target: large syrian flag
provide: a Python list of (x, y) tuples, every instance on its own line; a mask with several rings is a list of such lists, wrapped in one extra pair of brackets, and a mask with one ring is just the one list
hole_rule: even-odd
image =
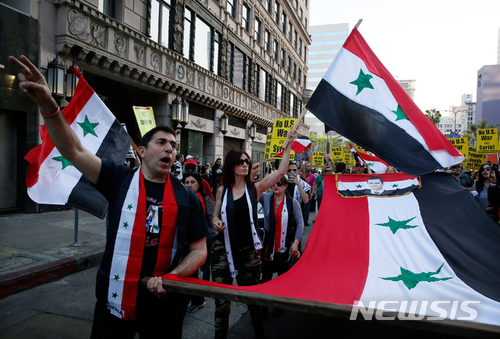
[(362, 163), (364, 163), (375, 173), (385, 173), (387, 169), (390, 165), (386, 162), (379, 158), (373, 155), (368, 154), (357, 150), (351, 145), (351, 151), (354, 155), (359, 157)]
[[(24, 158), (30, 163), (26, 180), (28, 194), (32, 200), (40, 204), (68, 205), (73, 206), (93, 214), (100, 218), (104, 218), (108, 202), (70, 162), (63, 158), (54, 145), (44, 124), (40, 129), (42, 143), (31, 150)], [(131, 138), (76, 68), (72, 68), (79, 80), (72, 101), (62, 111), (67, 123), (77, 136), (85, 148), (92, 152), (102, 159), (118, 163), (123, 163), (131, 142)]]
[[(447, 319), (446, 325), (466, 326), (469, 322), (494, 325), (485, 329), (500, 333), (500, 267), (500, 228), (484, 213), (468, 190), (457, 184), (451, 176), (443, 173), (433, 173), (420, 177), (421, 185), (408, 185), (415, 177), (400, 173), (383, 175), (386, 182), (406, 188), (413, 186), (405, 195), (394, 197), (342, 197), (337, 191), (337, 175), (325, 175), (325, 185), (321, 207), (301, 258), (288, 272), (264, 284), (255, 286), (231, 286), (172, 275), (163, 276), (168, 280), (205, 286), (191, 289), (207, 296), (216, 294), (221, 297), (266, 305), (279, 303), (291, 309), (313, 311), (331, 309), (334, 315), (343, 309), (339, 305), (353, 305), (355, 309), (374, 309), (401, 314), (401, 319), (432, 317), (433, 323), (438, 323), (437, 319)], [(353, 177), (363, 183), (370, 175), (338, 175), (339, 181), (351, 182)], [(168, 284), (171, 290), (187, 292), (185, 285)], [(476, 324), (467, 327), (477, 329), (482, 328)]]
[(306, 107), (330, 128), (365, 148), (403, 172), (415, 175), (420, 175), (461, 162), (465, 159), (426, 116), (420, 110), (374, 54), (355, 27), (318, 86)]

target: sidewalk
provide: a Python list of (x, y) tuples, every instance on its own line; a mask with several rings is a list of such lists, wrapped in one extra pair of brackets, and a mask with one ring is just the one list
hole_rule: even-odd
[[(78, 209), (78, 243), (74, 245), (75, 211), (71, 210), (29, 214), (16, 214), (0, 216), (0, 298), (48, 282), (56, 280), (62, 277), (100, 264), (105, 246), (106, 221)], [(306, 227), (303, 238), (304, 244), (312, 227)], [(310, 217), (311, 225), (317, 214), (311, 211)]]

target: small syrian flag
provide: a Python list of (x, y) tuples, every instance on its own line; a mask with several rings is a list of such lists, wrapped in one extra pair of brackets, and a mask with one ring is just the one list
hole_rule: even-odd
[(318, 86), (306, 107), (330, 128), (368, 150), (400, 170), (413, 175), (421, 175), (462, 162), (464, 158), (428, 118), (420, 110), (374, 54), (355, 27)]
[[(40, 129), (42, 143), (29, 151), (25, 158), (30, 164), (26, 179), (28, 194), (32, 200), (39, 204), (70, 205), (86, 211), (100, 218), (104, 218), (108, 202), (68, 160), (64, 159), (54, 145), (44, 124)], [(76, 68), (72, 67), (79, 80), (72, 101), (62, 111), (67, 123), (79, 139), (83, 146), (104, 160), (122, 164), (131, 143), (131, 138)]]
[[(300, 139), (300, 138), (292, 141), (291, 148), (291, 150), (298, 154), (304, 152), (307, 148), (311, 147), (311, 140), (307, 139)], [(281, 157), (283, 154), (283, 149), (281, 152), (277, 153), (274, 157)]]
[(372, 196), (400, 196), (408, 194), (420, 187), (420, 182), (418, 177), (413, 176), (402, 173), (394, 173), (390, 174), (381, 174), (373, 175), (359, 174), (361, 175), (354, 174), (347, 176), (339, 176), (337, 184), (337, 189), (340, 196), (347, 197)]
[(361, 161), (360, 162), (364, 163), (375, 173), (385, 173), (387, 169), (390, 165), (386, 162), (379, 158), (373, 155), (370, 155), (357, 150), (351, 145), (351, 152), (358, 156)]

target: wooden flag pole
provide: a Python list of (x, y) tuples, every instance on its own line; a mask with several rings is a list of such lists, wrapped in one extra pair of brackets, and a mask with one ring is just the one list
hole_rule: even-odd
[[(297, 122), (297, 123), (293, 125), (290, 129), (288, 133), (295, 131), (300, 127), (301, 123), (301, 121), (304, 117), (307, 111), (308, 110), (304, 109), (303, 110), (300, 116), (298, 117)], [(287, 138), (282, 146), (283, 149), (285, 149), (291, 141)]]
[(356, 29), (358, 29), (360, 25), (363, 20), (364, 19), (359, 19), (356, 25), (355, 26)]

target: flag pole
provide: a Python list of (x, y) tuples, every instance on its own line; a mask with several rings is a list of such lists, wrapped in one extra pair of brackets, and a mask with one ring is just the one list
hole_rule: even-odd
[[(307, 111), (308, 110), (304, 109), (303, 110), (300, 115), (297, 119), (297, 123), (294, 124), (290, 129), (288, 133), (289, 133), (298, 129), (298, 128), (301, 124), (301, 121), (304, 117)], [(283, 149), (285, 149), (291, 141), (287, 138), (282, 146)]]
[(363, 20), (364, 19), (359, 19), (356, 25), (355, 26), (356, 29), (358, 29)]

